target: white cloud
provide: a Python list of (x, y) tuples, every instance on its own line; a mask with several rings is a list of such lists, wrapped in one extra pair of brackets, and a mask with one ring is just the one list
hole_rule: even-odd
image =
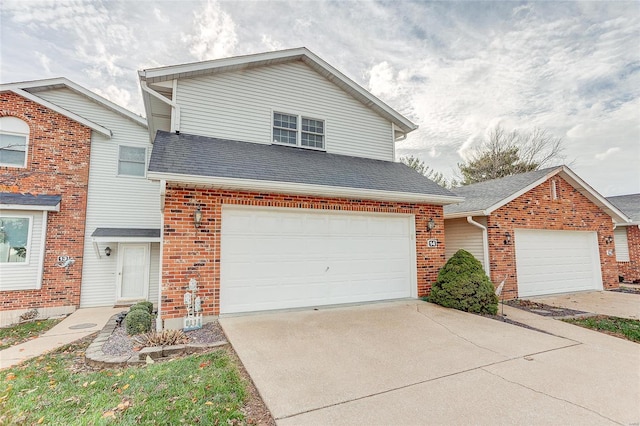
[(594, 156), (596, 160), (603, 160), (613, 154), (620, 151), (620, 147), (614, 147), (607, 149), (605, 152), (599, 153)]
[(234, 22), (229, 14), (223, 11), (217, 2), (209, 0), (206, 5), (203, 11), (198, 11), (193, 13), (195, 34), (182, 34), (182, 40), (187, 46), (191, 54), (199, 61), (218, 58), (227, 56), (231, 56), (234, 52), (238, 43)]
[(47, 74), (51, 74), (51, 70), (50, 66), (51, 64), (51, 60), (46, 54), (39, 52), (35, 52), (35, 54), (39, 61), (42, 67), (45, 71)]
[(128, 90), (118, 87), (114, 85), (110, 85), (105, 88), (96, 88), (90, 89), (95, 93), (111, 101), (132, 111), (136, 110), (135, 106), (131, 105), (131, 94)]

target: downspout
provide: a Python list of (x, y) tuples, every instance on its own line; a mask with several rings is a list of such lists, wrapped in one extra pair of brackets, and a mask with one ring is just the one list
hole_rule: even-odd
[(161, 218), (160, 253), (159, 266), (158, 289), (157, 311), (156, 324), (156, 331), (158, 332), (162, 331), (163, 327), (161, 312), (162, 294), (163, 268), (164, 226), (164, 211), (166, 191), (166, 180), (160, 180), (160, 208)]
[(164, 96), (150, 88), (148, 86), (144, 80), (141, 80), (141, 87), (143, 91), (147, 93), (172, 107), (171, 121), (171, 125), (170, 132), (179, 134), (180, 130), (180, 107), (174, 100), (170, 100)]
[(482, 234), (483, 238), (483, 242), (484, 266), (485, 272), (490, 278), (490, 270), (489, 251), (488, 236), (488, 232), (487, 227), (473, 220), (473, 216), (467, 216), (467, 222), (470, 224), (479, 228), (484, 232)]

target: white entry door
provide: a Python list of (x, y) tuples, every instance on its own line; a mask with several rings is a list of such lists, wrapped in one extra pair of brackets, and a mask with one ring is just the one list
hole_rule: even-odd
[(117, 297), (118, 301), (145, 299), (147, 298), (148, 290), (149, 257), (149, 244), (120, 244), (118, 250), (118, 292)]
[(251, 208), (224, 206), (222, 212), (220, 313), (230, 313), (348, 303), (414, 297), (416, 292), (415, 243), (414, 216), (398, 214), (373, 214), (295, 209)]
[(597, 237), (597, 232), (573, 231), (525, 230), (517, 229), (515, 233), (515, 240), (518, 287), (518, 296), (523, 297), (589, 290), (602, 290), (602, 280)]

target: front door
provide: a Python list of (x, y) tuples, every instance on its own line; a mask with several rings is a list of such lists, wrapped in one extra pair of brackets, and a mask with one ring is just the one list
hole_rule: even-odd
[(148, 292), (149, 252), (149, 244), (120, 244), (118, 252), (118, 292), (117, 297), (119, 301), (146, 299)]

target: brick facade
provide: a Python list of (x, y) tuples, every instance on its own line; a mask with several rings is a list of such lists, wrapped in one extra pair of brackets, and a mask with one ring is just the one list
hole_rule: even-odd
[(629, 255), (629, 262), (617, 262), (619, 271), (618, 270), (619, 275), (623, 277), (626, 282), (635, 282), (640, 280), (640, 229), (638, 225), (626, 226)]
[[(186, 314), (183, 302), (183, 295), (191, 278), (198, 280), (204, 315), (218, 315), (220, 303), (220, 249), (222, 205), (238, 205), (346, 211), (415, 214), (418, 296), (427, 295), (444, 261), (444, 227), (442, 207), (433, 205), (330, 198), (263, 193), (236, 192), (207, 189), (196, 189), (168, 185), (165, 198), (164, 217), (164, 238), (162, 278), (162, 319), (180, 318)], [(198, 206), (204, 215), (202, 224), (197, 230), (193, 223), (193, 213)], [(427, 248), (428, 238), (438, 239), (440, 243), (437, 248)], [(437, 225), (429, 234), (427, 230), (427, 223), (432, 217)]]
[[(0, 306), (2, 311), (51, 307), (78, 307), (80, 299), (83, 252), (90, 155), (91, 129), (41, 105), (10, 92), (0, 93), (0, 116), (14, 116), (26, 122), (30, 129), (26, 168), (0, 167), (0, 192), (27, 193), (37, 195), (63, 195), (59, 212), (49, 212), (48, 216), (41, 290), (0, 291)], [(59, 255), (71, 256), (76, 262), (68, 270), (55, 266)]]
[[(504, 299), (518, 298), (515, 247), (515, 229), (573, 230), (578, 231), (597, 231), (603, 285), (605, 289), (618, 287), (618, 267), (614, 253), (608, 255), (606, 251), (614, 249), (613, 244), (606, 244), (603, 238), (613, 236), (613, 226), (611, 217), (559, 176), (555, 176), (493, 212), (487, 219), (490, 257), (491, 278), (494, 283), (499, 283), (507, 276), (503, 293)], [(552, 199), (551, 181), (556, 181), (557, 200)], [(508, 231), (511, 236), (511, 244), (504, 245), (505, 235)]]

